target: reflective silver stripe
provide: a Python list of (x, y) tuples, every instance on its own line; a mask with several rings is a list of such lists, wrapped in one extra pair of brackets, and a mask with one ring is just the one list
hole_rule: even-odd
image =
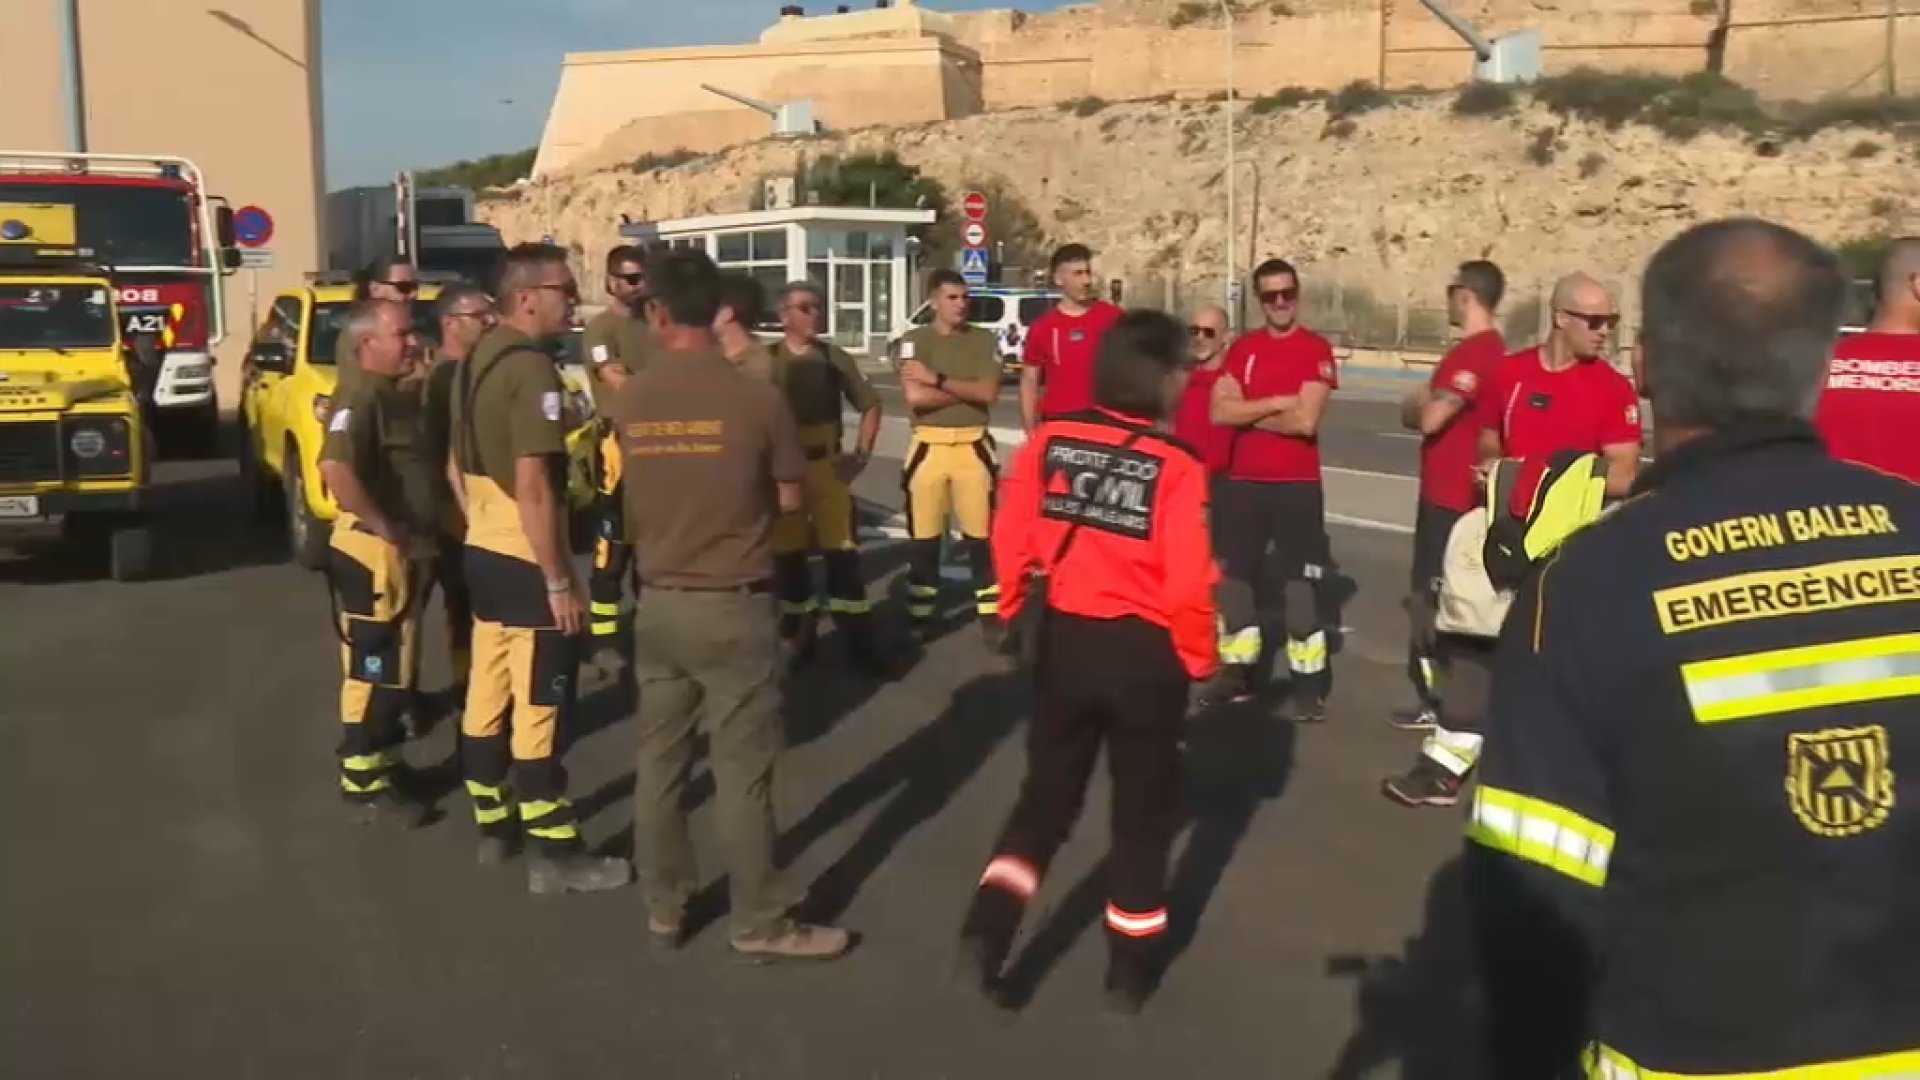
[(1818, 687), (1835, 686), (1892, 678), (1920, 676), (1920, 652), (1898, 655), (1818, 663), (1792, 668), (1688, 682), (1687, 689), (1690, 702), (1697, 708)]

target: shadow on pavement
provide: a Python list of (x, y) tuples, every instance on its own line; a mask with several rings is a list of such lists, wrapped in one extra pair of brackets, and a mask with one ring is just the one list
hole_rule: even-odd
[(780, 839), (779, 860), (784, 865), (875, 802), (892, 795), (855, 843), (812, 883), (802, 910), (806, 917), (831, 923), (848, 909), (864, 885), (908, 835), (941, 812), (1018, 725), (1026, 711), (1025, 690), (1017, 672), (984, 675), (957, 689), (943, 714), (916, 731), (838, 787)]
[[(1196, 721), (1189, 736), (1187, 755), (1187, 797), (1190, 826), (1184, 846), (1172, 868), (1168, 885), (1169, 929), (1161, 961), (1161, 975), (1192, 945), (1204, 912), (1261, 806), (1281, 797), (1292, 769), (1294, 726), (1272, 716), (1271, 712), (1251, 702), (1219, 708)], [(1081, 933), (1101, 921), (1106, 900), (1105, 859), (1063, 896), (1008, 970), (1003, 982), (1003, 1002), (1010, 1009), (1024, 1009), (1052, 969), (1070, 952)]]
[(1329, 1080), (1362, 1080), (1389, 1063), (1398, 1063), (1401, 1080), (1475, 1080), (1488, 1074), (1475, 1037), (1479, 999), (1460, 861), (1457, 857), (1442, 865), (1429, 880), (1422, 926), (1417, 935), (1407, 941), (1402, 956), (1332, 956), (1326, 964), (1328, 976), (1354, 980), (1357, 1022), (1329, 1075)]
[[(166, 481), (150, 490), (146, 523), (151, 532), (151, 566), (143, 581), (177, 581), (218, 574), (245, 567), (282, 564), (288, 561), (284, 538), (244, 517), (237, 480), (228, 469), (195, 468), (196, 476)], [(67, 529), (54, 528), (21, 544), (17, 557), (0, 561), (0, 584), (58, 585), (110, 579), (106, 531), (96, 523), (75, 521)]]

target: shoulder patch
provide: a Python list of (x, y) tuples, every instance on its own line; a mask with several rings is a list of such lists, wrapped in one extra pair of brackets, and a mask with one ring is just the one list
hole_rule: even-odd
[(551, 422), (558, 422), (562, 414), (562, 395), (558, 392), (544, 392), (541, 399), (541, 410), (544, 417)]
[(1478, 383), (1478, 376), (1471, 370), (1462, 369), (1453, 374), (1450, 384), (1453, 389), (1463, 394), (1472, 394)]
[(603, 364), (608, 362), (610, 358), (610, 352), (604, 344), (595, 344), (591, 350), (592, 361), (597, 364)]
[(1640, 422), (1640, 411), (1637, 403), (1631, 403), (1626, 406), (1625, 411), (1625, 417), (1626, 423), (1632, 426), (1639, 426)]
[(328, 429), (329, 433), (347, 433), (350, 427), (352, 412), (352, 408), (338, 408), (333, 411), (329, 420)]
[(899, 345), (899, 358), (902, 360), (911, 360), (915, 358), (916, 352), (916, 342), (910, 340), (902, 340)]
[(1154, 455), (1137, 450), (1071, 437), (1054, 437), (1046, 443), (1042, 464), (1042, 516), (1137, 540), (1150, 540), (1153, 530), (1153, 514), (1163, 462)]

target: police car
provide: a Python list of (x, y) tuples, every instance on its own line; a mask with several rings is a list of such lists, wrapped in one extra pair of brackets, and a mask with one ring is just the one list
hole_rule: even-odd
[[(1004, 376), (1018, 376), (1021, 365), (1021, 354), (1029, 328), (1056, 305), (1061, 295), (1055, 290), (996, 287), (977, 287), (970, 290), (967, 317), (968, 323), (995, 332)], [(909, 329), (929, 324), (933, 320), (930, 304), (923, 302), (908, 319)], [(907, 332), (903, 330), (889, 341), (889, 347)]]

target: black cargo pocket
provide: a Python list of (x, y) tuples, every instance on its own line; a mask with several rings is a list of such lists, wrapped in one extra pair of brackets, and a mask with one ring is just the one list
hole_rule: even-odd
[(327, 571), (328, 582), (334, 592), (342, 614), (356, 616), (371, 616), (378, 597), (373, 569), (336, 548), (330, 550)]
[(353, 680), (381, 686), (400, 687), (403, 674), (401, 660), (401, 627), (397, 621), (379, 621), (361, 618), (347, 618), (350, 676)]
[(530, 678), (529, 704), (538, 707), (561, 707), (571, 704), (579, 660), (576, 639), (557, 630), (539, 630), (535, 632)]

